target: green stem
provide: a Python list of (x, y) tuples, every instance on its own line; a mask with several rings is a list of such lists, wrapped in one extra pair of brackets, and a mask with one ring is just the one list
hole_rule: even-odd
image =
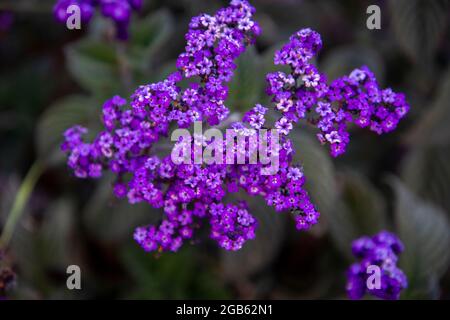
[(24, 208), (27, 203), (30, 196), (39, 178), (44, 170), (44, 166), (38, 159), (32, 166), (28, 172), (21, 185), (17, 193), (12, 207), (9, 213), (2, 233), (0, 239), (0, 248), (6, 248), (13, 234), (15, 227), (21, 216)]

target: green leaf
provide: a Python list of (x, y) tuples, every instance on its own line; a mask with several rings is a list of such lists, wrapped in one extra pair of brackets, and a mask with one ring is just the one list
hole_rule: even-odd
[(160, 256), (156, 257), (143, 251), (135, 244), (124, 247), (121, 253), (121, 257), (123, 265), (133, 278), (133, 285), (124, 298), (139, 299), (192, 299), (205, 298), (214, 299), (227, 298), (228, 294), (216, 276), (210, 270), (206, 261), (200, 261), (199, 257), (192, 248), (182, 248), (176, 253), (165, 253)]
[(74, 226), (73, 211), (74, 206), (72, 202), (66, 199), (61, 199), (54, 202), (47, 211), (47, 216), (40, 230), (40, 240), (43, 244), (43, 249), (41, 253), (45, 252), (49, 255), (45, 257), (49, 264), (65, 269), (70, 258), (70, 248), (73, 247), (69, 240), (71, 230)]
[(65, 50), (68, 68), (70, 73), (80, 86), (89, 92), (106, 97), (119, 93), (121, 82), (119, 63), (115, 48), (110, 44), (94, 39), (86, 38), (74, 44), (69, 46)]
[(377, 74), (377, 78), (381, 83), (384, 76), (384, 66), (382, 58), (377, 51), (367, 46), (353, 45), (349, 45), (336, 48), (326, 55), (320, 64), (320, 70), (326, 74), (329, 80), (333, 80), (337, 78), (348, 74), (356, 68), (360, 68), (361, 66), (366, 65)]
[(145, 18), (133, 20), (133, 22), (130, 27), (129, 57), (133, 67), (137, 69), (148, 69), (150, 65), (160, 61), (158, 61), (158, 53), (169, 40), (173, 32), (174, 19), (173, 18), (169, 11), (163, 9), (153, 13)]
[(367, 178), (355, 171), (346, 170), (341, 176), (340, 183), (340, 201), (334, 214), (338, 226), (334, 228), (340, 231), (335, 235), (339, 249), (348, 257), (352, 256), (350, 250), (352, 241), (363, 235), (372, 235), (387, 227), (386, 215), (386, 207), (384, 199), (380, 193), (370, 182)]
[(342, 177), (341, 184), (342, 182), (341, 196), (342, 202), (352, 215), (352, 219), (356, 228), (357, 235), (353, 238), (363, 235), (369, 235), (375, 233), (381, 229), (386, 227), (386, 203), (380, 192), (376, 189), (366, 177), (356, 171), (346, 170)]
[(415, 149), (406, 157), (403, 169), (402, 176), (406, 184), (412, 191), (425, 199), (438, 205), (449, 213), (450, 211), (450, 164), (448, 155), (450, 154), (450, 145), (444, 147), (438, 146), (420, 146)]
[(242, 110), (247, 110), (255, 105), (255, 104), (260, 102), (264, 87), (264, 71), (261, 67), (261, 58), (256, 52), (254, 48), (250, 48), (238, 58), (236, 62), (237, 67), (233, 79), (229, 85), (229, 96), (225, 104), (233, 111)]
[(415, 146), (418, 144), (425, 145), (439, 145), (444, 146), (450, 144), (450, 127), (448, 124), (450, 120), (450, 69), (447, 69), (443, 76), (435, 97), (430, 107), (424, 110), (424, 114), (421, 118), (408, 134), (406, 138), (406, 142)]
[(37, 125), (35, 139), (36, 144), (39, 155), (47, 160), (55, 157), (59, 159), (56, 155), (61, 155), (59, 146), (63, 140), (63, 134), (65, 130), (77, 124), (89, 127), (95, 127), (99, 122), (99, 112), (101, 104), (88, 97), (79, 95), (74, 95), (66, 97), (49, 107), (40, 118)]
[(409, 191), (399, 179), (391, 178), (391, 184), (396, 193), (396, 200), (395, 215), (398, 234), (405, 247), (405, 251), (401, 255), (400, 266), (406, 274), (408, 278), (408, 288), (403, 297), (435, 297), (436, 294), (435, 289), (439, 279), (448, 268), (450, 260), (450, 252), (448, 249), (450, 245), (450, 227), (443, 211), (435, 206), (420, 199)]
[(437, 91), (435, 99), (430, 107), (407, 135), (405, 141), (412, 149), (404, 161), (402, 176), (405, 182), (415, 193), (428, 200), (442, 207), (448, 212), (450, 212), (450, 199), (448, 195), (450, 194), (450, 164), (448, 160), (448, 156), (450, 151), (450, 132), (448, 124), (450, 120), (450, 110), (449, 106), (450, 96), (450, 68), (444, 75), (440, 86)]
[(11, 242), (11, 251), (14, 252), (16, 262), (20, 271), (21, 282), (30, 284), (42, 294), (46, 295), (54, 291), (55, 287), (64, 286), (66, 282), (58, 283), (54, 282), (49, 276), (50, 272), (64, 273), (68, 264), (77, 262), (70, 259), (70, 255), (74, 246), (70, 239), (72, 229), (74, 224), (73, 219), (73, 203), (67, 199), (61, 199), (51, 204), (43, 218), (42, 224), (37, 225), (31, 216), (24, 216), (21, 222), (18, 226)]
[(433, 1), (421, 0), (389, 0), (390, 17), (397, 40), (408, 55), (417, 62), (429, 62), (433, 55), (445, 30), (447, 20), (449, 4), (448, 0), (437, 0)]

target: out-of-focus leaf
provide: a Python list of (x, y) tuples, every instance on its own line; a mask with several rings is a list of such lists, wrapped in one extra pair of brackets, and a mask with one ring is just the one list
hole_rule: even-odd
[(47, 213), (48, 214), (41, 228), (41, 236), (40, 236), (44, 249), (48, 252), (47, 261), (54, 263), (57, 266), (66, 267), (70, 257), (70, 248), (72, 247), (70, 239), (70, 230), (74, 227), (73, 212), (73, 203), (65, 199), (61, 199), (52, 204)]
[(152, 209), (148, 204), (144, 203), (130, 205), (128, 201), (115, 198), (112, 191), (112, 186), (113, 180), (111, 176), (104, 176), (83, 211), (83, 220), (88, 230), (96, 237), (104, 241), (117, 242), (123, 241), (127, 238), (131, 238), (135, 228), (141, 225), (154, 224), (161, 218), (161, 213), (156, 209)]
[(384, 77), (384, 67), (383, 60), (377, 52), (371, 48), (366, 46), (350, 45), (338, 47), (325, 56), (320, 65), (320, 70), (325, 73), (330, 81), (342, 76), (347, 75), (354, 69), (365, 65), (369, 67), (372, 71), (376, 73), (378, 81), (381, 82)]
[(15, 260), (19, 267), (22, 280), (31, 283), (43, 293), (51, 292), (52, 286), (65, 285), (65, 282), (57, 284), (48, 278), (49, 274), (54, 272), (64, 274), (69, 262), (73, 263), (70, 259), (73, 246), (70, 237), (70, 232), (73, 225), (73, 206), (71, 202), (66, 199), (61, 199), (50, 206), (41, 225), (33, 225), (31, 217), (27, 216), (23, 217), (22, 222), (17, 228), (11, 242), (11, 249), (15, 256)]
[(417, 62), (428, 62), (433, 55), (443, 33), (447, 22), (449, 3), (447, 0), (437, 0), (433, 1), (421, 0), (390, 0), (389, 3), (391, 22), (393, 26), (397, 40), (407, 54)]
[(439, 279), (448, 268), (450, 260), (450, 227), (443, 211), (435, 206), (418, 198), (408, 190), (400, 180), (392, 178), (391, 183), (397, 194), (395, 214), (398, 234), (405, 247), (405, 251), (401, 255), (400, 266), (404, 271), (408, 278), (408, 288), (403, 297), (435, 297), (436, 293), (436, 285)]
[(120, 93), (121, 83), (120, 70), (118, 58), (115, 48), (110, 44), (94, 39), (86, 38), (66, 48), (66, 52), (67, 66), (72, 76), (82, 88), (88, 91), (104, 97), (112, 96), (114, 94)]
[(254, 48), (250, 48), (238, 58), (236, 62), (237, 68), (236, 68), (233, 80), (229, 83), (229, 96), (225, 104), (233, 111), (242, 110), (247, 110), (255, 105), (255, 104), (260, 102), (260, 98), (263, 93), (264, 83), (264, 77), (263, 70), (261, 67), (261, 58), (256, 52)]
[[(277, 212), (271, 207), (267, 206), (263, 199), (250, 198), (246, 198), (249, 207), (249, 211), (258, 221), (258, 227), (256, 233), (256, 239), (247, 241), (241, 250), (234, 252), (230, 252), (223, 250), (220, 251), (223, 271), (225, 278), (230, 281), (235, 283), (247, 279), (261, 271), (272, 263), (278, 254), (285, 237), (286, 216)], [(242, 200), (242, 196), (238, 197)]]
[(369, 180), (362, 175), (354, 171), (347, 170), (342, 176), (341, 183), (341, 191), (339, 203), (334, 214), (336, 221), (341, 227), (338, 228), (346, 230), (340, 232), (337, 241), (338, 248), (347, 256), (351, 256), (350, 250), (352, 241), (361, 236), (374, 234), (382, 229), (386, 228), (386, 207), (385, 202), (379, 191), (371, 184)]
[[(52, 64), (48, 57), (35, 57), (29, 61), (23, 61), (18, 67), (11, 70), (11, 72), (3, 72), (0, 76), (0, 111), (11, 109), (18, 113), (18, 119), (21, 123), (13, 123), (13, 125), (20, 126), (32, 124), (33, 116), (39, 114), (55, 87), (56, 82), (52, 80)], [(7, 120), (11, 121), (11, 118), (4, 118), (2, 122)]]
[(170, 38), (173, 31), (173, 25), (174, 23), (172, 15), (166, 10), (161, 10), (151, 14), (143, 19), (139, 19), (133, 20), (130, 29), (130, 35), (129, 52), (130, 60), (133, 66), (138, 69), (147, 69), (156, 58), (157, 60), (157, 53)]
[(134, 285), (130, 291), (124, 298), (143, 299), (180, 299), (211, 298), (222, 299), (228, 296), (227, 292), (222, 288), (218, 280), (205, 265), (201, 263), (193, 250), (189, 248), (182, 248), (175, 254), (166, 253), (158, 257), (145, 252), (136, 245), (131, 246), (126, 246), (121, 253), (122, 262), (134, 280)]
[(419, 146), (411, 152), (405, 160), (402, 176), (407, 186), (414, 192), (425, 199), (434, 203), (445, 209), (448, 212), (450, 212), (450, 164), (449, 159), (450, 149), (450, 145), (444, 147), (438, 146)]
[(97, 102), (93, 99), (85, 96), (77, 95), (68, 96), (49, 107), (39, 120), (37, 126), (35, 138), (38, 154), (47, 160), (56, 161), (62, 159), (57, 155), (61, 155), (59, 146), (63, 140), (63, 134), (65, 130), (74, 125), (82, 125), (88, 127), (97, 127), (99, 122), (99, 112), (101, 104)]
[(442, 77), (441, 83), (431, 106), (425, 110), (422, 118), (417, 124), (409, 133), (406, 138), (406, 142), (414, 146), (418, 144), (433, 145), (450, 145), (450, 127), (448, 124), (450, 120), (450, 69), (448, 69)]
[(436, 97), (428, 110), (424, 111), (424, 115), (417, 124), (407, 135), (405, 141), (412, 148), (404, 161), (402, 176), (405, 182), (411, 190), (420, 196), (442, 207), (448, 212), (450, 212), (450, 165), (449, 161), (450, 147), (450, 132), (448, 123), (450, 119), (450, 70), (447, 71), (442, 78), (442, 82), (436, 93)]

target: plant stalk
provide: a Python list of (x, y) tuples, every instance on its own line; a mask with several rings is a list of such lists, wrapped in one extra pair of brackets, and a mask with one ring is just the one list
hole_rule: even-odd
[(0, 248), (6, 249), (12, 237), (15, 228), (20, 218), (34, 188), (39, 178), (44, 170), (44, 166), (38, 159), (32, 166), (28, 172), (19, 188), (15, 198), (11, 209), (8, 215), (4, 228), (0, 238)]

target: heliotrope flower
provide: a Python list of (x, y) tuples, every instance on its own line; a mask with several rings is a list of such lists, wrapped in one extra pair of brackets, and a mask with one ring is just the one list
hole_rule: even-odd
[[(197, 121), (207, 122), (211, 126), (217, 125), (227, 118), (229, 111), (225, 104), (228, 93), (228, 84), (234, 73), (235, 61), (261, 32), (258, 25), (253, 19), (254, 9), (246, 0), (232, 0), (229, 6), (220, 10), (214, 15), (201, 14), (191, 20), (187, 34), (185, 52), (179, 55), (176, 65), (178, 70), (162, 81), (141, 86), (134, 92), (129, 103), (118, 95), (104, 103), (102, 119), (105, 129), (89, 144), (82, 139), (88, 130), (78, 125), (66, 130), (62, 150), (68, 153), (68, 164), (78, 178), (98, 178), (106, 168), (117, 176), (113, 189), (115, 195), (120, 198), (126, 198), (130, 204), (145, 202), (155, 208), (162, 208), (164, 213), (161, 224), (136, 228), (134, 238), (145, 251), (177, 251), (183, 243), (193, 238), (195, 230), (205, 223), (210, 226), (210, 237), (226, 250), (239, 250), (247, 240), (254, 238), (258, 223), (248, 210), (248, 205), (242, 201), (236, 204), (224, 204), (226, 193), (233, 193), (243, 190), (252, 196), (260, 196), (277, 211), (288, 211), (294, 215), (297, 230), (306, 230), (318, 222), (320, 214), (304, 188), (306, 180), (301, 166), (293, 163), (294, 150), (292, 141), (288, 137), (296, 122), (312, 115), (316, 116), (315, 123), (322, 133), (324, 142), (328, 142), (336, 154), (344, 151), (349, 138), (345, 125), (351, 118), (345, 108), (339, 109), (333, 104), (341, 98), (343, 106), (347, 98), (362, 101), (366, 96), (361, 93), (356, 96), (330, 93), (337, 90), (326, 83), (326, 77), (307, 61), (317, 54), (322, 45), (320, 36), (310, 29), (303, 29), (296, 33), (284, 47), (275, 54), (275, 64), (289, 64), (292, 73), (275, 72), (267, 75), (268, 86), (267, 93), (273, 97), (274, 106), (282, 115), (274, 125), (281, 135), (278, 139), (259, 134), (261, 129), (271, 129), (266, 118), (268, 107), (257, 104), (243, 115), (242, 121), (230, 124), (231, 133), (246, 137), (244, 146), (238, 148), (233, 146), (235, 152), (230, 160), (224, 154), (218, 163), (195, 163), (195, 148), (209, 148), (216, 141), (195, 133), (194, 138), (175, 142), (174, 150), (192, 150), (186, 157), (192, 160), (190, 164), (174, 163), (170, 156), (160, 157), (152, 152), (155, 144), (169, 133), (169, 126), (173, 124), (180, 128), (187, 128)], [(269, 175), (260, 174), (267, 166), (262, 159), (252, 162), (255, 144), (267, 144), (267, 156), (278, 159), (278, 170)], [(400, 96), (386, 90), (386, 101), (397, 101)], [(366, 82), (368, 73), (363, 69), (355, 75)], [(182, 87), (178, 84), (183, 80), (189, 83)]]
[(61, 23), (66, 23), (70, 14), (66, 10), (72, 5), (77, 5), (80, 9), (81, 23), (88, 24), (93, 16), (96, 8), (99, 8), (103, 16), (112, 20), (116, 26), (116, 36), (118, 39), (125, 40), (128, 38), (128, 28), (132, 11), (140, 11), (144, 0), (58, 0), (54, 6), (53, 11), (56, 20)]
[[(235, 184), (241, 175), (240, 171), (227, 171), (227, 165), (175, 165), (169, 156), (162, 158), (150, 154), (152, 147), (163, 137), (167, 136), (170, 123), (176, 123), (178, 127), (187, 128), (195, 121), (205, 120), (211, 125), (217, 124), (226, 118), (229, 112), (225, 104), (228, 93), (226, 83), (230, 81), (236, 66), (233, 61), (242, 54), (260, 32), (258, 24), (251, 19), (255, 9), (246, 1), (233, 0), (228, 7), (220, 10), (213, 16), (203, 14), (193, 18), (186, 36), (186, 51), (180, 55), (177, 61), (177, 71), (161, 82), (141, 86), (134, 92), (128, 108), (126, 99), (116, 96), (104, 103), (102, 118), (105, 130), (97, 135), (92, 143), (85, 143), (81, 137), (88, 131), (79, 125), (66, 130), (62, 150), (69, 153), (68, 164), (79, 178), (98, 178), (104, 169), (109, 169), (118, 176), (113, 190), (117, 197), (126, 197), (130, 203), (146, 202), (156, 208), (164, 208), (164, 218), (159, 226), (140, 227), (136, 230), (134, 238), (146, 251), (161, 250), (177, 251), (183, 242), (192, 238), (194, 230), (198, 229), (202, 220), (208, 219), (211, 230), (211, 237), (227, 250), (238, 250), (245, 241), (254, 237), (257, 221), (250, 214), (245, 203), (223, 205), (222, 201), (226, 193), (226, 183)], [(189, 86), (183, 90), (178, 84), (182, 79), (192, 79)], [(240, 181), (243, 187), (249, 186), (249, 182)]]
[[(361, 299), (367, 293), (382, 299), (394, 300), (399, 299), (401, 291), (407, 287), (407, 279), (404, 273), (397, 266), (398, 256), (403, 250), (403, 245), (396, 235), (386, 231), (382, 231), (372, 237), (364, 236), (354, 241), (352, 245), (352, 251), (354, 256), (361, 261), (350, 266), (347, 272), (347, 293), (351, 299)], [(367, 269), (371, 266), (379, 266), (380, 274), (379, 288), (368, 286), (367, 281), (370, 274)]]
[(288, 134), (291, 127), (286, 122), (296, 123), (302, 119), (305, 119), (319, 130), (317, 137), (321, 143), (330, 145), (330, 154), (335, 157), (344, 153), (350, 140), (348, 129), (349, 123), (354, 123), (360, 127), (367, 127), (378, 134), (389, 132), (395, 129), (398, 123), (409, 111), (409, 106), (403, 94), (393, 92), (391, 88), (384, 89), (380, 88), (373, 73), (365, 66), (351, 72), (349, 76), (343, 76), (327, 84), (326, 76), (318, 71), (310, 61), (313, 57), (317, 55), (322, 46), (322, 42), (319, 33), (307, 28), (299, 31), (291, 37), (289, 42), (276, 52), (274, 60), (275, 64), (286, 65), (290, 67), (290, 73), (276, 72), (268, 74), (266, 78), (268, 85), (266, 92), (272, 97), (276, 110), (282, 113), (282, 117), (278, 126), (283, 129), (283, 133)]

